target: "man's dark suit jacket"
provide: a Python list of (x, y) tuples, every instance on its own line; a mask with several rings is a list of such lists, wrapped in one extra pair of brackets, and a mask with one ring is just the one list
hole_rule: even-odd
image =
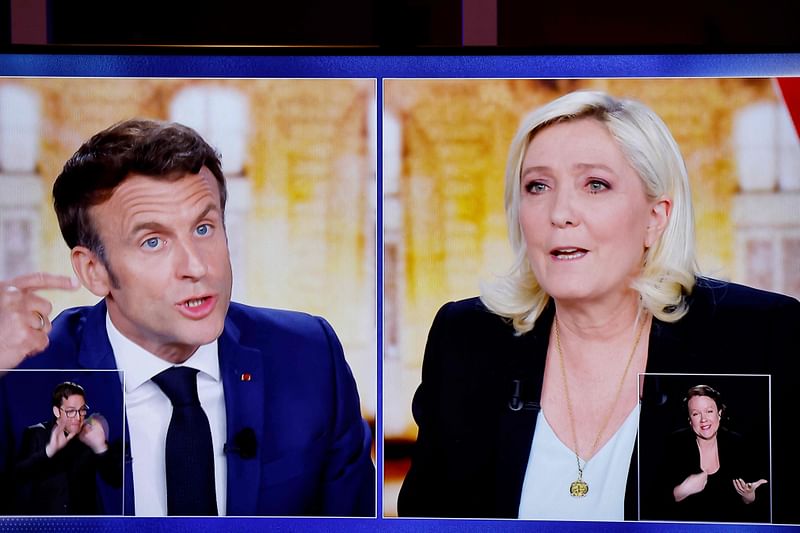
[(18, 456), (12, 468), (14, 508), (15, 514), (32, 515), (92, 515), (100, 513), (96, 479), (97, 473), (109, 485), (119, 487), (122, 481), (122, 454), (111, 447), (102, 454), (96, 454), (76, 437), (51, 458), (46, 455), (46, 447), (51, 438), (54, 422), (33, 425), (24, 431)]
[[(509, 321), (489, 312), (477, 298), (446, 304), (436, 316), (428, 338), (422, 372), (422, 381), (413, 400), (413, 414), (420, 429), (410, 468), (400, 493), (397, 510), (401, 516), (517, 518), (521, 492), (537, 416), (545, 361), (554, 313), (552, 301), (531, 331), (516, 337)], [(688, 314), (675, 324), (653, 320), (649, 341), (647, 373), (742, 374), (772, 374), (772, 460), (773, 522), (800, 523), (800, 508), (795, 497), (800, 468), (792, 443), (798, 420), (792, 398), (799, 387), (797, 358), (800, 354), (800, 302), (792, 298), (734, 284), (699, 278), (691, 296)], [(625, 519), (637, 520), (637, 451), (633, 452), (626, 493)], [(643, 398), (653, 397), (646, 379)]]
[[(226, 410), (227, 514), (243, 516), (270, 515), (373, 516), (375, 501), (375, 471), (370, 457), (371, 435), (361, 416), (357, 389), (336, 335), (326, 320), (301, 313), (252, 307), (231, 303), (218, 344), (220, 369)], [(116, 369), (116, 361), (105, 329), (106, 307), (103, 301), (95, 306), (67, 310), (54, 320), (48, 349), (19, 366), (23, 369)], [(83, 386), (92, 400), (92, 410), (104, 414), (109, 424), (109, 443), (123, 437), (123, 394), (119, 380), (109, 380), (107, 375), (77, 372), (71, 377)], [(14, 380), (13, 372), (0, 380), (0, 431), (7, 431), (5, 447), (18, 443), (26, 425), (23, 399), (31, 394), (43, 394), (42, 390), (30, 391), (29, 381)], [(105, 514), (123, 514), (122, 492), (97, 480)], [(124, 514), (134, 513), (131, 462), (137, 459), (126, 453)]]

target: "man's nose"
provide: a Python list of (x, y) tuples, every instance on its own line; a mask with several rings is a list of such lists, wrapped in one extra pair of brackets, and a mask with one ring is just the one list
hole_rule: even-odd
[(208, 269), (204, 254), (199, 246), (190, 239), (186, 241), (179, 243), (178, 246), (176, 261), (176, 273), (178, 277), (197, 279), (202, 278), (207, 273)]

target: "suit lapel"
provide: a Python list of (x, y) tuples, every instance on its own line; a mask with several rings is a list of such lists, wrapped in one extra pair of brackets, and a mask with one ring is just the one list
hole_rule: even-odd
[[(676, 330), (678, 324), (663, 322), (653, 317), (649, 338), (648, 354), (645, 372), (649, 374), (666, 373), (672, 372), (677, 368), (685, 368), (683, 361), (687, 353), (687, 347), (683, 345)], [(638, 448), (639, 440), (637, 436), (629, 468), (624, 503), (624, 520), (639, 520), (639, 460)], [(660, 404), (662, 394), (659, 379), (646, 378), (643, 384), (640, 415), (640, 424), (643, 417), (648, 416), (651, 406)]]
[[(502, 402), (497, 445), (497, 465), (495, 483), (495, 507), (498, 517), (514, 518), (518, 516), (522, 487), (527, 467), (537, 417), (541, 409), (541, 392), (550, 330), (554, 314), (554, 308), (551, 302), (539, 318), (533, 331), (521, 336), (503, 336), (507, 341), (502, 344), (500, 355), (508, 361), (508, 365), (500, 377), (499, 391)], [(516, 395), (518, 389), (519, 403), (512, 408)]]
[[(681, 340), (677, 330), (679, 324), (663, 322), (653, 317), (649, 341), (646, 373), (665, 373), (674, 372), (677, 367), (683, 369), (688, 349)], [(645, 388), (649, 384), (645, 381)]]
[[(124, 431), (124, 492), (109, 487), (104, 483), (97, 484), (107, 514), (134, 515), (134, 505), (132, 463), (129, 446), (129, 436), (124, 411), (123, 389), (117, 372), (88, 373), (83, 383), (90, 397), (103, 401), (99, 410), (108, 421), (109, 429), (108, 442), (113, 443), (120, 440)], [(117, 370), (117, 366), (106, 328), (106, 305), (104, 299), (89, 310), (85, 322), (78, 353), (78, 365), (82, 368), (94, 370)]]
[(83, 334), (81, 336), (81, 344), (79, 348), (78, 360), (81, 367), (91, 369), (111, 369), (115, 370), (117, 366), (108, 337), (105, 324), (107, 308), (104, 299), (89, 310), (86, 317)]
[[(256, 514), (261, 473), (261, 462), (259, 452), (263, 449), (265, 440), (263, 425), (265, 404), (264, 400), (267, 376), (263, 364), (261, 351), (240, 345), (240, 331), (228, 316), (225, 323), (225, 328), (219, 340), (219, 363), (224, 392), (226, 415), (227, 505), (227, 515), (251, 515)], [(247, 450), (242, 450), (242, 440), (248, 441), (244, 447), (255, 453), (255, 457), (242, 457), (248, 455)], [(255, 438), (255, 442), (242, 436), (251, 431)]]

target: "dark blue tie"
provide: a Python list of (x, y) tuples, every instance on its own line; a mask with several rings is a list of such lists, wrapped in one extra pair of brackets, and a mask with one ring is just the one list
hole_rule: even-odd
[(153, 377), (152, 381), (156, 383), (171, 401), (173, 409), (166, 440), (166, 453), (167, 509), (168, 515), (189, 516), (213, 516), (218, 514), (215, 489), (214, 460), (211, 433), (208, 419), (199, 402), (196, 377), (198, 370), (187, 367), (172, 367)]

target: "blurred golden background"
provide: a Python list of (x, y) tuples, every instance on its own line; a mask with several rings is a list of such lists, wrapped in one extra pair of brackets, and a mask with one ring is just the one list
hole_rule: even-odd
[(384, 86), (383, 134), (384, 206), (384, 357), (385, 515), (394, 515), (397, 490), (408, 466), (408, 453), (417, 431), (411, 415), (411, 400), (418, 384), (427, 333), (436, 312), (445, 302), (478, 295), (480, 281), (506, 271), (511, 260), (503, 208), (504, 173), (508, 147), (522, 117), (533, 109), (567, 92), (581, 89), (602, 90), (619, 97), (636, 98), (649, 106), (665, 120), (682, 150), (691, 180), (697, 227), (697, 252), (702, 274), (737, 281), (800, 297), (800, 144), (773, 79), (679, 79), (515, 80), (386, 80)]
[[(248, 304), (299, 310), (326, 317), (339, 335), (359, 386), (364, 416), (374, 421), (376, 406), (377, 325), (375, 252), (376, 246), (376, 89), (374, 80), (190, 79), (4, 79), (0, 84), (0, 280), (35, 269), (71, 275), (68, 250), (61, 237), (52, 206), (51, 188), (62, 166), (86, 138), (120, 120), (136, 117), (178, 121), (195, 128), (222, 153), (223, 170), (228, 178), (229, 195), (226, 222), (234, 271), (234, 299)], [(47, 292), (54, 304), (54, 315), (65, 307), (94, 304), (98, 299), (83, 289), (77, 293)]]

